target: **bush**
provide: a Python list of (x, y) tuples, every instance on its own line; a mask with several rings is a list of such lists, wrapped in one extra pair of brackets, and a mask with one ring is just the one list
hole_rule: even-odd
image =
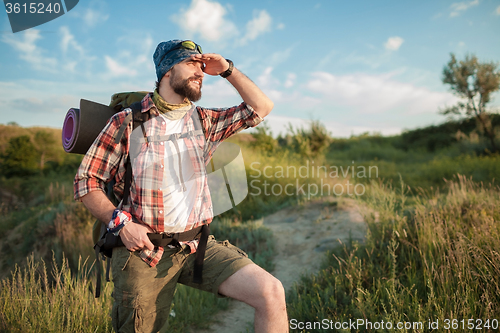
[(7, 177), (33, 175), (38, 169), (38, 153), (29, 136), (23, 134), (22, 136), (11, 138), (5, 151), (1, 157), (2, 161), (1, 170), (2, 174)]

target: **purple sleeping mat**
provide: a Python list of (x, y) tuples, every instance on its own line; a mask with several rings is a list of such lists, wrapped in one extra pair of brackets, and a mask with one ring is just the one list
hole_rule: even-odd
[(62, 131), (62, 142), (64, 150), (69, 153), (85, 154), (89, 148), (106, 124), (109, 119), (118, 111), (108, 106), (90, 101), (82, 99), (80, 101), (80, 108), (70, 108), (68, 111), (64, 120)]

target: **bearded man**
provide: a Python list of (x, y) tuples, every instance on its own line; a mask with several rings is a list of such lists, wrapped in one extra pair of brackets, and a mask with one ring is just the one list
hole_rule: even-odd
[[(109, 231), (120, 237), (124, 246), (113, 248), (111, 269), (114, 283), (112, 319), (115, 332), (156, 332), (165, 330), (176, 285), (180, 283), (225, 297), (230, 297), (246, 303), (255, 308), (255, 332), (288, 332), (288, 327), (284, 289), (281, 282), (250, 260), (244, 252), (226, 241), (218, 243), (213, 236), (208, 236), (208, 226), (213, 218), (213, 210), (205, 167), (218, 145), (223, 141), (241, 130), (258, 125), (273, 109), (273, 102), (248, 78), (235, 67), (232, 62), (218, 54), (204, 54), (199, 45), (191, 41), (172, 40), (158, 44), (153, 57), (158, 81), (154, 92), (145, 96), (141, 103), (141, 114), (149, 120), (134, 130), (131, 122), (127, 124), (125, 120), (132, 110), (126, 109), (113, 116), (86, 154), (75, 178), (75, 199), (81, 200), (93, 215), (106, 225)], [(215, 109), (202, 108), (191, 103), (200, 100), (203, 80), (206, 74), (227, 79), (237, 90), (243, 101), (239, 106)], [(121, 202), (116, 208), (106, 196), (103, 186), (113, 179), (117, 182), (112, 191)], [(133, 176), (128, 194), (124, 195), (124, 183), (127, 157), (131, 162)], [(154, 246), (152, 238), (168, 238), (170, 243), (165, 246)], [(115, 140), (120, 130), (124, 131), (121, 141)]]

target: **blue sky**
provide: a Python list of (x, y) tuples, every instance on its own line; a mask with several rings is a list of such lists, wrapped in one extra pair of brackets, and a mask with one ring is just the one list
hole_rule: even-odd
[[(471, 52), (483, 61), (500, 61), (500, 0), (432, 1), (272, 1), (214, 1), (210, 0), (170, 1), (151, 0), (146, 2), (81, 0), (74, 9), (53, 21), (13, 35), (6, 12), (0, 13), (0, 123), (16, 122), (22, 126), (40, 126), (61, 127), (67, 110), (71, 107), (78, 107), (80, 98), (107, 104), (114, 92), (153, 89), (156, 78), (152, 58), (156, 45), (165, 39), (191, 39), (202, 45), (204, 51), (218, 53), (231, 60), (273, 99), (276, 107), (266, 120), (275, 134), (284, 131), (286, 125), (303, 126), (313, 119), (322, 121), (334, 137), (344, 137), (365, 132), (395, 134), (403, 130), (444, 122), (445, 117), (437, 113), (439, 109), (454, 104), (457, 99), (441, 81), (441, 72), (453, 51), (460, 59)], [(204, 82), (203, 97), (197, 104), (208, 107), (224, 107), (238, 104), (241, 100), (233, 88), (223, 78), (207, 76)], [(492, 103), (493, 107), (500, 108), (500, 98), (497, 92)]]

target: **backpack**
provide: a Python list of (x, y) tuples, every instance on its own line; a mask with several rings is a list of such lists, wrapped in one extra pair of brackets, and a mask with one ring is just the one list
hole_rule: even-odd
[[(202, 273), (204, 256), (207, 243), (210, 232), (208, 224), (203, 225), (191, 230), (184, 232), (172, 234), (147, 234), (151, 241), (156, 246), (179, 245), (179, 242), (199, 239), (198, 249), (196, 254), (193, 275), (193, 283), (202, 284)], [(122, 139), (124, 131), (132, 120), (133, 131), (140, 126), (144, 137), (148, 141), (144, 125), (149, 119), (149, 113), (142, 113), (141, 101), (148, 92), (130, 92), (113, 94), (110, 106), (118, 112), (130, 107), (132, 111), (126, 118), (119, 129), (114, 141), (117, 143)], [(102, 269), (100, 260), (107, 261), (106, 270), (106, 281), (109, 282), (110, 260), (112, 256), (112, 252), (114, 247), (124, 246), (120, 237), (107, 232), (106, 226), (98, 220), (95, 220), (93, 228), (93, 235), (94, 248), (96, 257), (97, 275), (95, 296), (97, 299), (100, 295)], [(132, 177), (132, 169), (129, 152), (125, 164), (126, 170), (125, 175), (123, 196), (122, 201), (127, 203), (129, 195)], [(114, 179), (106, 184), (106, 193), (111, 202), (116, 206), (118, 205), (117, 200), (113, 193)], [(195, 131), (186, 133), (189, 135), (203, 135), (203, 131), (198, 122), (194, 121), (195, 127)]]

